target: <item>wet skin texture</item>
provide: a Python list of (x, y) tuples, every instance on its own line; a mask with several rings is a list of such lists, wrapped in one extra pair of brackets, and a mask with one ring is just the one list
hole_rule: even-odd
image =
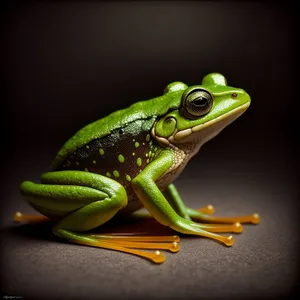
[[(259, 224), (260, 220), (259, 214), (229, 218), (210, 216), (212, 209), (193, 210), (184, 204), (173, 182), (181, 173), (190, 159), (196, 154), (204, 143), (212, 139), (244, 112), (250, 106), (250, 97), (244, 90), (229, 86), (225, 77), (218, 73), (212, 73), (205, 76), (200, 85), (188, 86), (181, 82), (173, 82), (166, 87), (162, 96), (133, 104), (129, 108), (117, 111), (84, 127), (68, 140), (58, 153), (53, 165), (53, 171), (41, 175), (41, 185), (26, 180), (20, 187), (21, 193), (37, 211), (50, 218), (58, 220), (53, 229), (54, 234), (69, 241), (86, 245), (117, 250), (145, 257), (157, 263), (163, 262), (166, 258), (158, 251), (150, 255), (134, 248), (165, 249), (175, 252), (179, 251), (178, 238), (162, 238), (161, 242), (170, 241), (174, 244), (150, 244), (158, 238), (150, 237), (146, 242), (143, 238), (121, 237), (108, 237), (89, 235), (79, 233), (94, 229), (106, 223), (118, 213), (129, 214), (144, 206), (158, 222), (181, 233), (198, 235), (212, 238), (228, 246), (232, 246), (234, 242), (233, 237), (217, 235), (216, 232), (242, 232), (241, 223)], [(16, 217), (17, 222), (27, 219), (18, 213)], [(147, 243), (136, 244), (137, 241)]]
[[(126, 3), (122, 4), (86, 3), (59, 3), (43, 2), (36, 5), (16, 5), (4, 16), (7, 21), (1, 29), (3, 41), (1, 56), (5, 81), (3, 111), (2, 159), (1, 236), (1, 286), (3, 294), (22, 296), (29, 299), (85, 299), (90, 298), (117, 299), (127, 297), (131, 299), (154, 299), (160, 296), (170, 300), (176, 297), (184, 299), (272, 298), (287, 297), (298, 282), (297, 278), (299, 261), (298, 226), (299, 197), (297, 140), (298, 98), (295, 88), (298, 84), (296, 73), (296, 10), (287, 2), (277, 3), (221, 2), (199, 3)], [(166, 83), (179, 80), (196, 85), (206, 73), (214, 70), (224, 73), (231, 84), (245, 88), (252, 98), (251, 106), (243, 116), (200, 150), (175, 183), (186, 204), (193, 209), (211, 203), (216, 209), (216, 215), (235, 215), (257, 211), (263, 219), (259, 226), (244, 225), (244, 233), (235, 236), (236, 244), (230, 249), (204, 238), (181, 236), (181, 250), (178, 254), (166, 253), (167, 261), (158, 266), (134, 256), (107, 250), (68, 244), (52, 235), (51, 224), (44, 225), (12, 224), (12, 217), (16, 209), (28, 214), (37, 214), (20, 196), (18, 186), (23, 179), (39, 182), (39, 174), (48, 170), (60, 145), (80, 128), (91, 121), (138, 101), (160, 95)]]

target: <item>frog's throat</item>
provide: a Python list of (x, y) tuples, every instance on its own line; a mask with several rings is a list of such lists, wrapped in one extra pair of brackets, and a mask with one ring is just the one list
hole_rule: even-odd
[(231, 123), (241, 115), (249, 106), (251, 102), (248, 102), (218, 117), (203, 124), (197, 125), (193, 127), (187, 129), (181, 130), (176, 129), (172, 135), (167, 138), (156, 135), (155, 130), (155, 123), (152, 128), (151, 133), (152, 135), (161, 145), (173, 148), (177, 148), (175, 144), (187, 139), (190, 136), (195, 133), (199, 133), (203, 130), (215, 124), (228, 120), (229, 121), (224, 123), (226, 124), (221, 126), (216, 130), (216, 134), (209, 138), (210, 139), (220, 132), (224, 128)]

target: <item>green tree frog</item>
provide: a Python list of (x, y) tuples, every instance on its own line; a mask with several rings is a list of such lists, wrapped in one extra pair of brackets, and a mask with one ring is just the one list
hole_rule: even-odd
[[(214, 239), (228, 246), (233, 244), (233, 237), (219, 235), (215, 232), (242, 232), (242, 223), (259, 224), (259, 214), (237, 217), (215, 217), (206, 210), (195, 210), (186, 206), (182, 200), (173, 182), (181, 173), (190, 159), (197, 153), (202, 145), (214, 137), (222, 130), (241, 115), (250, 106), (250, 96), (242, 89), (228, 86), (225, 77), (218, 73), (212, 73), (205, 76), (200, 85), (188, 86), (181, 82), (174, 82), (168, 85), (161, 96), (145, 101), (138, 102), (125, 109), (120, 110), (88, 125), (80, 130), (63, 145), (55, 159), (51, 171), (41, 175), (41, 183), (36, 184), (30, 181), (24, 181), (20, 187), (21, 192), (35, 209), (43, 215), (54, 220), (53, 233), (63, 239), (80, 244), (117, 250), (142, 256), (160, 264), (165, 259), (160, 251), (148, 252), (137, 248), (155, 249), (159, 248), (163, 237), (96, 235), (88, 232), (103, 224), (118, 214), (130, 214), (143, 207), (160, 223), (182, 234), (197, 235)], [(178, 239), (175, 235), (170, 251), (176, 252), (179, 248)], [(26, 217), (17, 212), (15, 219), (20, 221)], [(167, 242), (170, 237), (164, 237)]]

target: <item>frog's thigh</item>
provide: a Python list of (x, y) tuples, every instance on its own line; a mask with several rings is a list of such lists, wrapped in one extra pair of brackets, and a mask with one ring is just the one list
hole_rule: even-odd
[(92, 229), (99, 226), (107, 221), (111, 218), (121, 209), (127, 205), (127, 195), (125, 189), (117, 182), (109, 178), (97, 174), (79, 171), (60, 171), (56, 172), (51, 172), (43, 174), (41, 180), (43, 184), (35, 184), (31, 182), (24, 182), (21, 186), (21, 193), (33, 204), (52, 211), (64, 212), (67, 216), (60, 220), (55, 227), (54, 233), (57, 234), (57, 228), (69, 229), (76, 231), (84, 231)]
[(96, 201), (85, 206), (71, 213), (62, 219), (55, 225), (54, 229), (54, 233), (60, 235), (58, 229), (62, 228), (63, 229), (67, 229), (75, 231), (87, 231), (95, 228), (105, 223), (113, 217), (122, 207), (119, 201), (113, 201), (109, 199), (102, 200)]

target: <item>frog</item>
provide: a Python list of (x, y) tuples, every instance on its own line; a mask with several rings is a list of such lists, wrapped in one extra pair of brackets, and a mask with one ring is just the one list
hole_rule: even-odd
[[(41, 175), (40, 184), (29, 181), (23, 181), (20, 186), (20, 192), (32, 207), (46, 218), (54, 220), (52, 231), (58, 238), (77, 244), (109, 249), (130, 253), (147, 258), (159, 264), (166, 259), (159, 250), (167, 248), (176, 253), (179, 249), (179, 236), (142, 236), (130, 235), (124, 236), (96, 234), (90, 232), (120, 215), (130, 215), (144, 207), (158, 223), (182, 235), (195, 235), (213, 239), (227, 246), (231, 246), (235, 243), (232, 235), (221, 235), (216, 233), (239, 233), (243, 231), (242, 223), (258, 224), (261, 218), (257, 213), (236, 217), (214, 217), (212, 204), (202, 209), (194, 209), (185, 205), (174, 183), (189, 162), (199, 151), (201, 147), (244, 113), (250, 105), (252, 99), (245, 90), (228, 85), (226, 77), (219, 73), (210, 73), (202, 78), (201, 84), (189, 86), (181, 81), (175, 81), (166, 86), (161, 96), (137, 102), (126, 108), (114, 112), (84, 127), (68, 140), (58, 152), (50, 171)], [(15, 215), (19, 220), (26, 218), (19, 213)], [(166, 241), (171, 241), (170, 247), (166, 247)], [(157, 249), (153, 252), (142, 250)]]

